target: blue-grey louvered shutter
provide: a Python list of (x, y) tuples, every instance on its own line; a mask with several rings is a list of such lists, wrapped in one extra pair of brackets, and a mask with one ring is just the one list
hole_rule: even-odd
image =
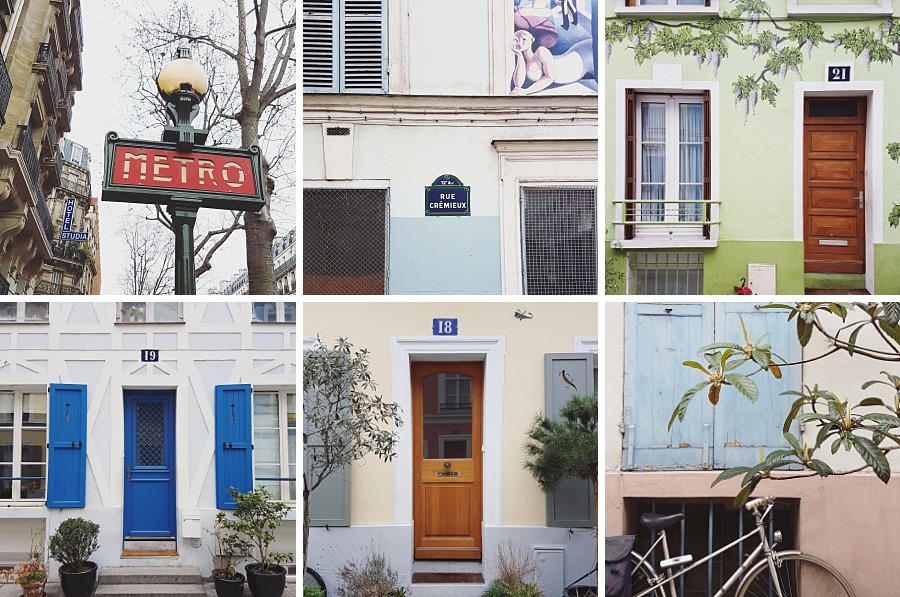
[[(346, 465), (328, 476), (315, 490), (310, 493), (309, 501), (310, 509), (310, 526), (318, 527), (329, 526), (350, 526), (350, 466)], [(304, 465), (308, 465), (308, 455), (315, 450), (315, 446), (309, 446), (309, 451), (304, 456)]]
[(712, 467), (712, 437), (713, 411), (704, 392), (698, 393), (692, 401), (683, 422), (676, 421), (670, 432), (667, 426), (673, 412), (686, 390), (702, 381), (701, 372), (681, 364), (686, 360), (703, 361), (703, 356), (694, 354), (698, 348), (713, 341), (713, 304), (678, 303), (660, 304), (627, 303), (625, 307), (625, 325), (624, 396), (622, 470), (662, 469), (703, 469)]
[(228, 489), (233, 488), (243, 493), (253, 489), (252, 450), (252, 427), (251, 386), (247, 384), (217, 385), (215, 391), (216, 479), (216, 493), (217, 509), (235, 509), (236, 505), (233, 497), (229, 494)]
[(303, 26), (303, 84), (304, 92), (334, 93), (338, 91), (338, 58), (340, 54), (338, 33), (339, 29), (338, 17), (339, 13), (337, 0), (304, 0), (302, 4)]
[[(732, 388), (723, 388), (723, 395), (715, 409), (714, 426), (715, 468), (728, 468), (736, 466), (753, 466), (759, 462), (759, 450), (769, 451), (789, 447), (783, 436), (783, 422), (796, 396), (780, 396), (782, 392), (801, 388), (801, 370), (799, 366), (781, 367), (782, 379), (777, 381), (770, 373), (755, 374), (752, 378), (759, 388), (759, 397), (754, 404)], [(793, 325), (788, 325), (785, 312), (755, 308), (751, 303), (726, 303), (717, 305), (715, 339), (745, 345), (741, 323), (741, 317), (753, 344), (770, 344), (775, 352), (787, 362), (798, 362), (801, 357), (801, 348)], [(737, 371), (746, 373), (756, 369), (748, 364)], [(799, 435), (799, 422), (795, 421), (792, 432)]]
[(342, 66), (340, 76), (340, 91), (354, 93), (385, 93), (387, 89), (387, 63), (388, 59), (387, 42), (387, 0), (343, 0), (341, 15), (340, 62)]
[[(590, 353), (544, 354), (545, 392), (545, 413), (548, 418), (557, 420), (559, 411), (573, 395), (588, 395), (594, 392), (594, 355)], [(594, 507), (593, 483), (589, 480), (579, 479), (565, 479), (557, 487), (555, 491), (547, 495), (547, 525), (551, 527), (596, 527), (596, 511)]]
[(48, 474), (46, 506), (56, 508), (85, 508), (86, 445), (87, 431), (87, 386), (72, 384), (49, 384)]

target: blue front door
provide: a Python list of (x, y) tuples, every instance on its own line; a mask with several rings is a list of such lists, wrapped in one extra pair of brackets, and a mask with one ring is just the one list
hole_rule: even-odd
[(174, 462), (175, 446), (175, 391), (160, 390), (146, 391), (125, 391), (125, 449), (124, 538), (176, 538), (175, 472)]

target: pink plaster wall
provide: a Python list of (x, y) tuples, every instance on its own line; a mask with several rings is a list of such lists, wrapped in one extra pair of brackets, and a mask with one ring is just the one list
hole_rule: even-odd
[[(823, 559), (838, 568), (851, 584), (857, 597), (882, 596), (900, 594), (897, 584), (897, 551), (895, 547), (900, 531), (900, 509), (898, 505), (898, 488), (900, 480), (885, 485), (873, 475), (849, 476), (778, 481), (770, 480), (761, 482), (753, 496), (770, 496), (800, 499), (797, 539), (800, 550)], [(672, 472), (609, 473), (605, 474), (605, 535), (622, 535), (625, 524), (624, 499), (634, 497), (679, 498), (704, 497), (733, 497), (739, 490), (739, 478), (710, 487), (718, 472)]]

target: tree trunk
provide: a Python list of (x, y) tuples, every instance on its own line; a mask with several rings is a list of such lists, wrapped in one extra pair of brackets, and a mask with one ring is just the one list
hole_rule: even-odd
[(303, 491), (303, 506), (304, 510), (303, 529), (302, 569), (302, 574), (305, 576), (307, 564), (308, 543), (309, 537), (310, 515), (309, 498), (309, 491), (305, 488)]
[[(264, 155), (262, 161), (263, 190), (265, 205), (259, 213), (245, 212), (244, 220), (248, 278), (250, 295), (275, 295), (274, 262), (272, 254), (272, 246), (277, 230), (270, 212), (270, 197), (272, 190), (269, 183), (269, 165)], [(242, 147), (245, 149), (258, 142), (259, 115), (251, 115), (240, 119), (242, 138)]]

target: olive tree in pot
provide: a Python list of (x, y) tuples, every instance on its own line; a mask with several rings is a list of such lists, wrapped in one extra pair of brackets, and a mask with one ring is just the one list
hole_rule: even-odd
[(93, 592), (97, 578), (97, 564), (87, 560), (99, 547), (98, 539), (99, 524), (80, 518), (71, 518), (62, 522), (50, 539), (49, 548), (51, 557), (61, 563), (59, 571), (62, 589), (66, 597), (89, 597)]
[(212, 574), (216, 593), (218, 597), (239, 597), (243, 594), (243, 590), (245, 577), (235, 569), (240, 555), (237, 543), (239, 539), (236, 534), (228, 532), (224, 527), (223, 521), (227, 518), (225, 512), (218, 512), (213, 530), (214, 546), (214, 551), (212, 552), (213, 566)]
[(229, 488), (229, 492), (235, 500), (236, 507), (232, 517), (220, 515), (216, 520), (221, 522), (222, 528), (230, 533), (228, 540), (235, 552), (255, 561), (245, 566), (248, 586), (255, 597), (280, 597), (284, 591), (287, 569), (279, 564), (292, 560), (291, 554), (270, 551), (270, 546), (275, 537), (274, 532), (282, 523), (289, 510), (284, 503), (272, 500), (272, 495), (264, 488), (258, 488), (244, 493)]

